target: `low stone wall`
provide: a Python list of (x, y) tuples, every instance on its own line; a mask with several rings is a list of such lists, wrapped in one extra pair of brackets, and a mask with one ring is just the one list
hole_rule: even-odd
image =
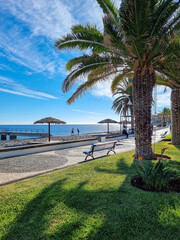
[[(82, 146), (91, 145), (98, 142), (98, 137), (88, 137), (90, 138), (73, 140), (72, 139), (68, 141), (58, 142), (51, 142), (32, 144), (16, 146), (12, 146), (7, 148), (1, 148), (0, 151), (0, 159), (2, 159), (19, 156), (31, 154), (44, 152), (57, 150), (69, 148), (78, 147)], [(113, 135), (109, 136), (108, 136), (105, 141), (109, 141), (120, 140), (126, 138), (126, 136), (122, 135), (114, 137)]]
[[(48, 140), (48, 138), (33, 138), (29, 139), (18, 139), (14, 140), (0, 141), (0, 149), (3, 148), (16, 147), (28, 145), (33, 144), (49, 143)], [(72, 135), (64, 136), (52, 136), (51, 138), (51, 142), (55, 142), (53, 141), (60, 142), (71, 141), (78, 140), (82, 140), (91, 138), (96, 136), (93, 134), (79, 134), (81, 135), (76, 135), (70, 136)]]
[(24, 146), (13, 147), (0, 149), (0, 159), (2, 159), (19, 156), (31, 154), (44, 152), (57, 150), (69, 148), (77, 147), (81, 146), (90, 145), (94, 143), (98, 142), (97, 138), (90, 138), (92, 139), (80, 140), (68, 141), (52, 143), (40, 144)]

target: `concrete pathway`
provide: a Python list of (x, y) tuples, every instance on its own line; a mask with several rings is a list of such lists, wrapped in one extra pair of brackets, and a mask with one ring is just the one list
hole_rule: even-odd
[[(8, 184), (14, 181), (20, 180), (35, 176), (46, 173), (73, 165), (77, 164), (84, 161), (85, 156), (82, 151), (88, 151), (91, 147), (89, 144), (88, 146), (84, 146), (66, 149), (59, 150), (40, 153), (22, 156), (4, 159), (0, 159), (0, 185)], [(134, 137), (129, 138), (121, 140), (117, 143), (116, 149), (116, 153), (120, 153), (135, 149), (135, 144)], [(162, 129), (156, 131), (156, 136), (154, 135), (156, 142), (162, 138), (159, 136), (169, 129)], [(106, 156), (107, 151), (101, 151), (93, 154), (95, 158)], [(152, 142), (154, 142), (154, 138)]]

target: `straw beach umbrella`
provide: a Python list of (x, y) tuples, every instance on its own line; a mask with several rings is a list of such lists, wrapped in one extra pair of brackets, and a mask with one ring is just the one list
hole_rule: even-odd
[(103, 120), (97, 123), (107, 123), (107, 133), (109, 133), (109, 124), (112, 123), (119, 123), (117, 121), (110, 119), (107, 119)]
[(47, 118), (44, 118), (34, 122), (34, 124), (42, 124), (47, 123), (49, 125), (48, 127), (49, 139), (49, 143), (50, 141), (50, 124), (65, 124), (67, 123), (63, 121), (55, 118), (49, 117), (45, 117)]

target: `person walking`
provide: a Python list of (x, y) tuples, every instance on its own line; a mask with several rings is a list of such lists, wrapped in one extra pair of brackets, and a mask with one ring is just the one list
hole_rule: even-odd
[(74, 135), (74, 128), (72, 128), (71, 135)]
[(77, 128), (77, 132), (79, 136), (79, 134), (80, 130)]

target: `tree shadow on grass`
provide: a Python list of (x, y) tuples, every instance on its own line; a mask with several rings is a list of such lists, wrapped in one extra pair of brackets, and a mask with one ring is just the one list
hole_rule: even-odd
[(180, 145), (174, 145), (179, 151), (180, 151)]
[(178, 170), (180, 173), (180, 162), (175, 160), (170, 160), (169, 163), (170, 163), (170, 167), (174, 168)]
[(95, 169), (98, 173), (107, 174), (107, 178), (117, 182), (121, 174), (126, 175), (125, 181), (116, 188), (112, 186), (105, 188), (92, 187), (92, 178), (71, 186), (68, 179), (63, 179), (52, 184), (45, 188), (31, 201), (27, 205), (24, 209), (22, 214), (18, 217), (10, 227), (8, 233), (1, 239), (6, 240), (49, 240), (47, 239), (60, 240), (82, 239), (93, 240), (121, 240), (130, 239), (135, 240), (159, 239), (157, 240), (171, 239), (175, 240), (179, 238), (178, 229), (178, 218), (173, 211), (177, 208), (177, 200), (178, 196), (175, 194), (153, 193), (145, 192), (134, 188), (130, 185), (129, 180), (133, 171), (132, 167), (127, 164), (122, 157), (117, 163), (117, 167), (115, 170), (100, 168)]
[(179, 154), (175, 153), (177, 154), (174, 154), (174, 149), (172, 149), (171, 155), (169, 156), (171, 156), (171, 160), (169, 161), (170, 165), (170, 166), (174, 168), (180, 172), (180, 160), (179, 162), (180, 158), (180, 145), (173, 145), (174, 148), (175, 146), (175, 150), (179, 149), (177, 150), (179, 150)]
[(129, 171), (132, 171), (134, 169), (132, 165), (129, 166), (125, 160), (124, 158), (120, 158), (118, 162), (117, 161), (117, 166), (115, 170), (108, 169), (104, 168), (96, 167), (95, 170), (99, 172), (102, 172), (112, 174), (112, 173), (115, 174), (129, 174)]

